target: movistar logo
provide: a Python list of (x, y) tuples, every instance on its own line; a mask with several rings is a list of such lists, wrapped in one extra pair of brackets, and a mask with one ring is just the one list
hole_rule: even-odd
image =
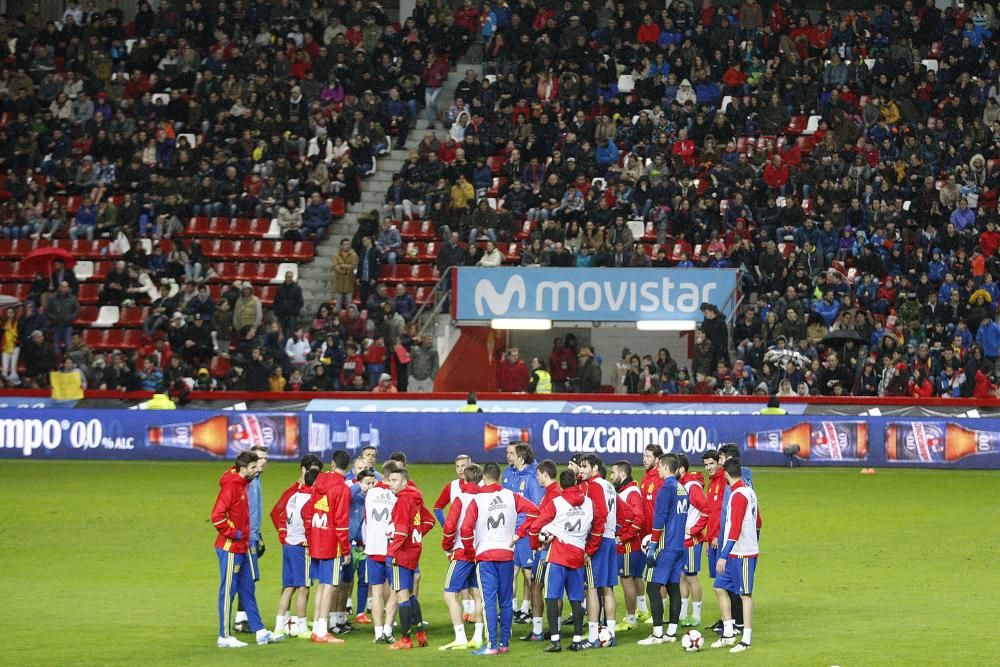
[(482, 316), (488, 313), (492, 315), (502, 315), (508, 312), (512, 301), (517, 298), (517, 308), (524, 309), (526, 301), (526, 287), (523, 277), (519, 275), (513, 275), (508, 280), (503, 290), (498, 292), (490, 280), (484, 279), (478, 281), (475, 288), (474, 297), (475, 307), (478, 315)]

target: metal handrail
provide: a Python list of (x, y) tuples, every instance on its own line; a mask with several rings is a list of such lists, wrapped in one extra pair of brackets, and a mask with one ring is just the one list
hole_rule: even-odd
[(432, 289), (430, 300), (426, 300), (420, 307), (414, 316), (414, 320), (420, 321), (420, 319), (429, 308), (431, 316), (422, 325), (418, 333), (418, 338), (422, 338), (428, 330), (436, 321), (436, 315), (438, 315), (444, 300), (441, 296), (444, 291), (442, 287), (443, 284), (455, 267), (449, 267), (441, 276)]

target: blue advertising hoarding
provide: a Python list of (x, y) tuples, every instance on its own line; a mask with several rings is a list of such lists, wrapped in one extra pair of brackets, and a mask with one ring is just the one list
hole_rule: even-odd
[(499, 318), (541, 318), (559, 321), (616, 321), (620, 322), (678, 320), (702, 320), (700, 305), (704, 302), (712, 303), (729, 314), (739, 272), (734, 269), (649, 269), (603, 268), (599, 270), (508, 267), (492, 268), (462, 267), (457, 269), (455, 285), (455, 315), (458, 320), (472, 321)]
[(889, 417), (838, 417), (717, 415), (710, 418), (692, 416), (560, 414), (410, 413), (371, 413), (215, 412), (203, 410), (158, 411), (41, 409), (29, 412), (0, 409), (0, 458), (130, 459), (135, 460), (227, 460), (257, 444), (266, 445), (273, 459), (292, 460), (313, 452), (328, 461), (333, 450), (344, 449), (355, 455), (368, 445), (379, 449), (382, 460), (394, 451), (401, 451), (415, 463), (447, 463), (460, 454), (469, 454), (476, 460), (505, 460), (504, 445), (516, 440), (530, 442), (538, 458), (551, 458), (562, 464), (575, 453), (596, 453), (608, 461), (622, 458), (638, 463), (646, 444), (659, 444), (666, 452), (684, 452), (698, 462), (702, 452), (728, 443), (739, 446), (747, 465), (784, 465), (792, 453), (806, 465), (975, 468), (1000, 469), (1000, 419), (932, 419)]

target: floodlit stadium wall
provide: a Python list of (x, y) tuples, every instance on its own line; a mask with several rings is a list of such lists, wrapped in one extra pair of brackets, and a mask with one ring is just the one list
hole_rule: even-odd
[(354, 455), (367, 446), (378, 447), (381, 459), (398, 450), (416, 463), (445, 463), (464, 453), (478, 460), (504, 461), (506, 444), (517, 440), (531, 443), (538, 458), (552, 458), (560, 463), (577, 453), (596, 453), (608, 462), (623, 458), (637, 463), (645, 446), (656, 443), (667, 452), (686, 453), (697, 463), (705, 450), (732, 443), (741, 448), (746, 465), (785, 465), (792, 459), (804, 465), (975, 468), (1000, 468), (1000, 419), (957, 417), (934, 418), (853, 416), (669, 415), (565, 413), (449, 413), (189, 410), (163, 411), (107, 409), (40, 408), (35, 410), (0, 409), (0, 458), (167, 460), (225, 460), (259, 443), (268, 446), (272, 459), (294, 460), (308, 452), (329, 460), (332, 450), (345, 449)]

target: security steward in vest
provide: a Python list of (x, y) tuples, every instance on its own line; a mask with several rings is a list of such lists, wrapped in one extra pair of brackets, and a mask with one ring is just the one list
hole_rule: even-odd
[(780, 407), (780, 401), (776, 395), (772, 395), (769, 400), (766, 408), (762, 409), (760, 412), (761, 415), (786, 415), (788, 414), (786, 410)]
[(537, 357), (533, 357), (531, 361), (532, 372), (529, 379), (528, 393), (543, 394), (552, 394), (552, 379), (550, 374), (547, 370), (543, 361)]
[(484, 411), (477, 405), (477, 396), (475, 392), (469, 392), (467, 399), (467, 403), (458, 409), (458, 412), (468, 412), (475, 413)]

